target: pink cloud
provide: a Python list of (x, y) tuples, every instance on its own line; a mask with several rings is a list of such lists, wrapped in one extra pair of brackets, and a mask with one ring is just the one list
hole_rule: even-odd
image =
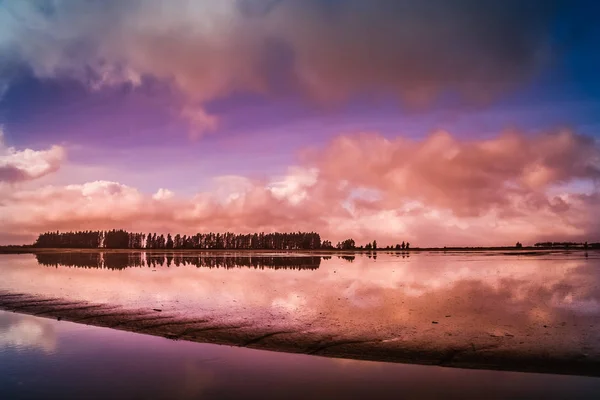
[(511, 207), (514, 200), (531, 201), (546, 199), (543, 192), (554, 185), (559, 185), (578, 179), (596, 181), (600, 178), (600, 150), (593, 139), (566, 131), (533, 136), (528, 136), (514, 132), (508, 132), (489, 140), (458, 140), (446, 132), (437, 132), (422, 140), (413, 141), (400, 137), (390, 140), (376, 134), (363, 134), (352, 136), (341, 136), (331, 142), (326, 149), (312, 156), (314, 164), (321, 171), (322, 179), (347, 183), (354, 187), (360, 186), (379, 190), (384, 196), (382, 202), (389, 205), (418, 201), (426, 205), (448, 209), (460, 216), (477, 216), (496, 207)]
[(38, 151), (30, 149), (25, 149), (19, 151), (12, 147), (6, 147), (4, 143), (2, 129), (0, 126), (0, 182), (14, 183), (37, 179), (58, 170), (65, 157), (65, 152), (63, 148), (59, 146), (53, 146), (47, 150), (42, 150)]
[(232, 176), (216, 178), (214, 191), (201, 193), (189, 198), (162, 188), (153, 195), (147, 195), (134, 188), (116, 182), (98, 181), (80, 185), (50, 186), (34, 189), (4, 189), (0, 195), (0, 214), (5, 232), (10, 232), (12, 237), (34, 237), (38, 232), (47, 230), (124, 228), (128, 230), (191, 233), (213, 231), (253, 232), (258, 231), (318, 231), (325, 238), (335, 241), (351, 237), (361, 243), (375, 239), (383, 245), (409, 240), (415, 246), (474, 245), (511, 245), (518, 241), (529, 243), (539, 240), (599, 240), (600, 227), (593, 217), (600, 211), (596, 182), (599, 176), (599, 147), (592, 139), (566, 131), (529, 136), (514, 132), (483, 140), (460, 140), (444, 132), (435, 133), (423, 140), (387, 139), (375, 133), (339, 136), (322, 149), (312, 153), (301, 166), (291, 167), (286, 177), (261, 180)]
[(175, 193), (167, 189), (161, 188), (151, 197), (155, 200), (167, 200), (173, 197)]
[(204, 134), (211, 132), (217, 129), (219, 121), (216, 116), (208, 114), (205, 110), (200, 107), (185, 106), (181, 111), (181, 117), (187, 120), (190, 126), (190, 137), (195, 140)]

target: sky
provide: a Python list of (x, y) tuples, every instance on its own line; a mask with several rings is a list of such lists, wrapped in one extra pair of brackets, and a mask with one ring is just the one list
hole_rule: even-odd
[(413, 247), (532, 244), (538, 241), (600, 241), (600, 193), (600, 51), (599, 7), (595, 1), (531, 0), (525, 1), (427, 0), (126, 0), (0, 0), (0, 244), (32, 243), (38, 233), (51, 230), (122, 229), (158, 233), (316, 231), (333, 242), (353, 237), (359, 244), (376, 239), (381, 247), (408, 240)]

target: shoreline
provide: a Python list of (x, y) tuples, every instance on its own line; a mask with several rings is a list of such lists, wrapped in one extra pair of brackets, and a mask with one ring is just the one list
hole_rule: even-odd
[(374, 250), (356, 249), (349, 250), (327, 249), (307, 249), (285, 250), (263, 249), (147, 249), (143, 248), (121, 249), (95, 248), (43, 248), (23, 246), (0, 246), (0, 254), (35, 254), (49, 252), (100, 252), (123, 253), (136, 252), (159, 253), (250, 253), (274, 253), (289, 254), (308, 253), (316, 255), (357, 254), (387, 253), (398, 254), (432, 252), (437, 253), (442, 252), (467, 253), (471, 252), (475, 253), (486, 252), (506, 251), (518, 255), (538, 254), (543, 253), (588, 252), (600, 253), (600, 249), (596, 248), (588, 248), (588, 249), (577, 247), (562, 248), (552, 247), (527, 247), (517, 248), (513, 246), (509, 247), (453, 247), (413, 248), (401, 250), (383, 248)]
[(214, 316), (208, 315), (191, 318), (157, 309), (127, 309), (107, 304), (95, 304), (5, 291), (0, 293), (0, 309), (42, 317), (163, 337), (168, 339), (217, 344), (291, 353), (300, 353), (327, 357), (476, 369), (500, 370), (522, 372), (546, 373), (600, 377), (600, 351), (569, 348), (558, 345), (552, 348), (538, 344), (534, 341), (517, 347), (511, 337), (483, 337), (451, 342), (424, 340), (420, 334), (402, 337), (353, 336), (338, 332), (315, 329), (305, 326), (265, 326), (248, 323), (225, 322)]

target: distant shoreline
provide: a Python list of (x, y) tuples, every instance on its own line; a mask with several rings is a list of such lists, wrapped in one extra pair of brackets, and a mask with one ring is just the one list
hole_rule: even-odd
[(46, 252), (110, 252), (114, 253), (131, 252), (166, 253), (278, 253), (305, 253), (329, 255), (334, 254), (357, 254), (390, 253), (396, 254), (409, 253), (434, 252), (465, 252), (510, 251), (511, 253), (524, 255), (545, 252), (589, 252), (600, 251), (600, 249), (595, 248), (569, 247), (539, 247), (531, 246), (518, 248), (514, 246), (482, 247), (436, 247), (401, 249), (390, 249), (382, 248), (373, 250), (357, 249), (346, 250), (334, 249), (279, 250), (267, 249), (146, 249), (142, 248), (136, 249), (79, 248), (42, 248), (23, 245), (25, 246), (0, 246), (0, 254), (34, 254)]

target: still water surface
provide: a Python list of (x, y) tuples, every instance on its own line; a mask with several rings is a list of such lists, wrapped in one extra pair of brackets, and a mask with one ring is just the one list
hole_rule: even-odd
[(498, 321), (513, 325), (527, 325), (561, 323), (571, 327), (572, 319), (600, 315), (600, 253), (585, 254), (581, 252), (529, 255), (513, 255), (509, 253), (419, 253), (331, 256), (316, 256), (311, 254), (225, 253), (143, 253), (54, 252), (46, 254), (0, 255), (0, 290), (5, 291), (115, 304), (130, 307), (156, 307), (180, 313), (196, 313), (217, 312), (224, 317), (234, 318), (252, 315), (254, 322), (260, 322), (261, 318), (278, 319), (305, 324), (320, 319), (354, 328), (371, 330), (374, 325), (389, 329), (394, 321), (413, 326), (452, 316), (450, 321), (467, 320), (490, 326), (490, 330), (498, 329)]
[[(0, 307), (43, 315), (49, 308), (30, 302), (21, 307), (12, 295), (19, 294), (52, 300), (58, 309), (73, 307), (59, 301), (100, 304), (125, 310), (144, 310), (143, 320), (132, 325), (119, 324), (122, 329), (199, 341), (236, 344), (261, 348), (352, 358), (401, 361), (430, 364), (598, 375), (600, 366), (600, 252), (501, 252), (336, 254), (236, 252), (50, 252), (0, 256)], [(96, 322), (80, 313), (70, 320), (82, 318), (95, 325), (113, 326), (115, 321)], [(197, 331), (215, 333), (209, 337), (189, 333)], [(200, 321), (191, 327), (184, 319)]]
[(600, 378), (456, 369), (437, 367), (335, 359), (170, 340), (161, 338), (0, 311), (0, 399), (285, 399), (426, 399), (430, 398), (517, 399), (596, 399), (600, 389)]

